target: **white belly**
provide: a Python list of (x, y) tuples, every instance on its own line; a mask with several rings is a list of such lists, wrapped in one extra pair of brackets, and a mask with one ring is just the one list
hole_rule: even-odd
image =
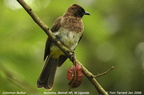
[[(62, 28), (58, 30), (60, 31), (53, 34), (57, 36), (58, 36), (61, 42), (71, 50), (73, 51), (76, 47), (82, 34), (82, 32), (77, 32), (79, 33), (73, 32), (71, 30), (71, 32), (66, 29)], [(51, 53), (51, 57), (52, 55), (53, 57), (57, 58), (61, 55), (64, 55), (64, 53), (55, 45), (51, 47), (53, 48), (50, 49)]]
[(60, 31), (58, 32), (56, 32), (55, 35), (59, 37), (60, 41), (71, 50), (74, 50), (75, 49), (82, 34), (82, 32), (77, 32), (69, 31), (66, 29), (62, 28), (58, 30)]

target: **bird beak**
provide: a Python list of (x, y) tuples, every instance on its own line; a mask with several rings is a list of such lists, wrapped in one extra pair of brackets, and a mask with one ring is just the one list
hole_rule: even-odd
[(90, 15), (90, 13), (86, 12), (85, 11), (84, 15)]

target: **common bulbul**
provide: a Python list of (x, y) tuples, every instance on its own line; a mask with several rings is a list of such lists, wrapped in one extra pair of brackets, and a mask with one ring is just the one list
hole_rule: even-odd
[[(59, 40), (68, 48), (73, 51), (75, 51), (74, 50), (78, 44), (82, 36), (84, 30), (84, 26), (82, 21), (82, 17), (85, 15), (90, 15), (89, 13), (85, 11), (82, 7), (77, 4), (74, 4), (70, 6), (64, 14), (63, 16), (57, 18), (54, 23), (51, 29), (51, 30), (58, 40)], [(54, 42), (53, 43), (49, 37), (46, 42), (45, 48), (45, 52), (44, 56), (45, 64), (39, 78), (38, 77), (37, 83), (37, 87), (39, 88), (44, 87), (46, 89), (52, 89), (52, 88), (57, 67), (59, 67), (64, 63), (67, 58), (64, 54), (57, 46)]]

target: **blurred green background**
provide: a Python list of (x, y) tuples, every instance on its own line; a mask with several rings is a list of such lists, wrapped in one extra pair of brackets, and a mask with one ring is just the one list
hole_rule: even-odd
[[(55, 19), (63, 14), (70, 5), (76, 3), (84, 7), (91, 15), (83, 17), (83, 21), (85, 26), (85, 29), (83, 37), (80, 43), (75, 52), (79, 61), (90, 71), (94, 74), (101, 73), (107, 70), (112, 66), (116, 66), (117, 68), (108, 73), (108, 74), (98, 78), (97, 79), (106, 91), (133, 91), (140, 91), (144, 93), (144, 0), (41, 0), (25, 0), (31, 7), (36, 14), (50, 27), (51, 27)], [(26, 92), (26, 95), (43, 95), (46, 90), (37, 88), (36, 85), (37, 78), (38, 78), (44, 64), (43, 58), (44, 52), (45, 43), (47, 36), (34, 22), (31, 18), (19, 4), (14, 0), (0, 0), (0, 94), (7, 92), (21, 91)], [(57, 71), (54, 86), (52, 92), (56, 91), (68, 91), (69, 86), (67, 85), (69, 81), (66, 78), (67, 70), (72, 64), (68, 59)], [(88, 91), (90, 95), (94, 95), (97, 92), (94, 87), (85, 76), (80, 87), (71, 90), (74, 91), (79, 91), (84, 92)]]

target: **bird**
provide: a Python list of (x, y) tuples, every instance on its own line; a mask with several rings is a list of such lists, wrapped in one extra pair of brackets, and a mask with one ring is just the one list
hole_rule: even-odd
[[(74, 51), (79, 42), (80, 41), (83, 34), (84, 29), (84, 25), (82, 19), (83, 16), (86, 15), (91, 15), (83, 9), (81, 6), (77, 4), (72, 4), (74, 5), (69, 6), (65, 13), (64, 12), (63, 16), (58, 17), (53, 24), (51, 30), (52, 32), (61, 43), (72, 51)], [(54, 80), (57, 67), (59, 67), (66, 61), (67, 57), (58, 47), (48, 36), (46, 43), (45, 48), (44, 58), (45, 64), (41, 73), (37, 81), (37, 87), (40, 88), (44, 87), (47, 90), (51, 90), (53, 87)]]

